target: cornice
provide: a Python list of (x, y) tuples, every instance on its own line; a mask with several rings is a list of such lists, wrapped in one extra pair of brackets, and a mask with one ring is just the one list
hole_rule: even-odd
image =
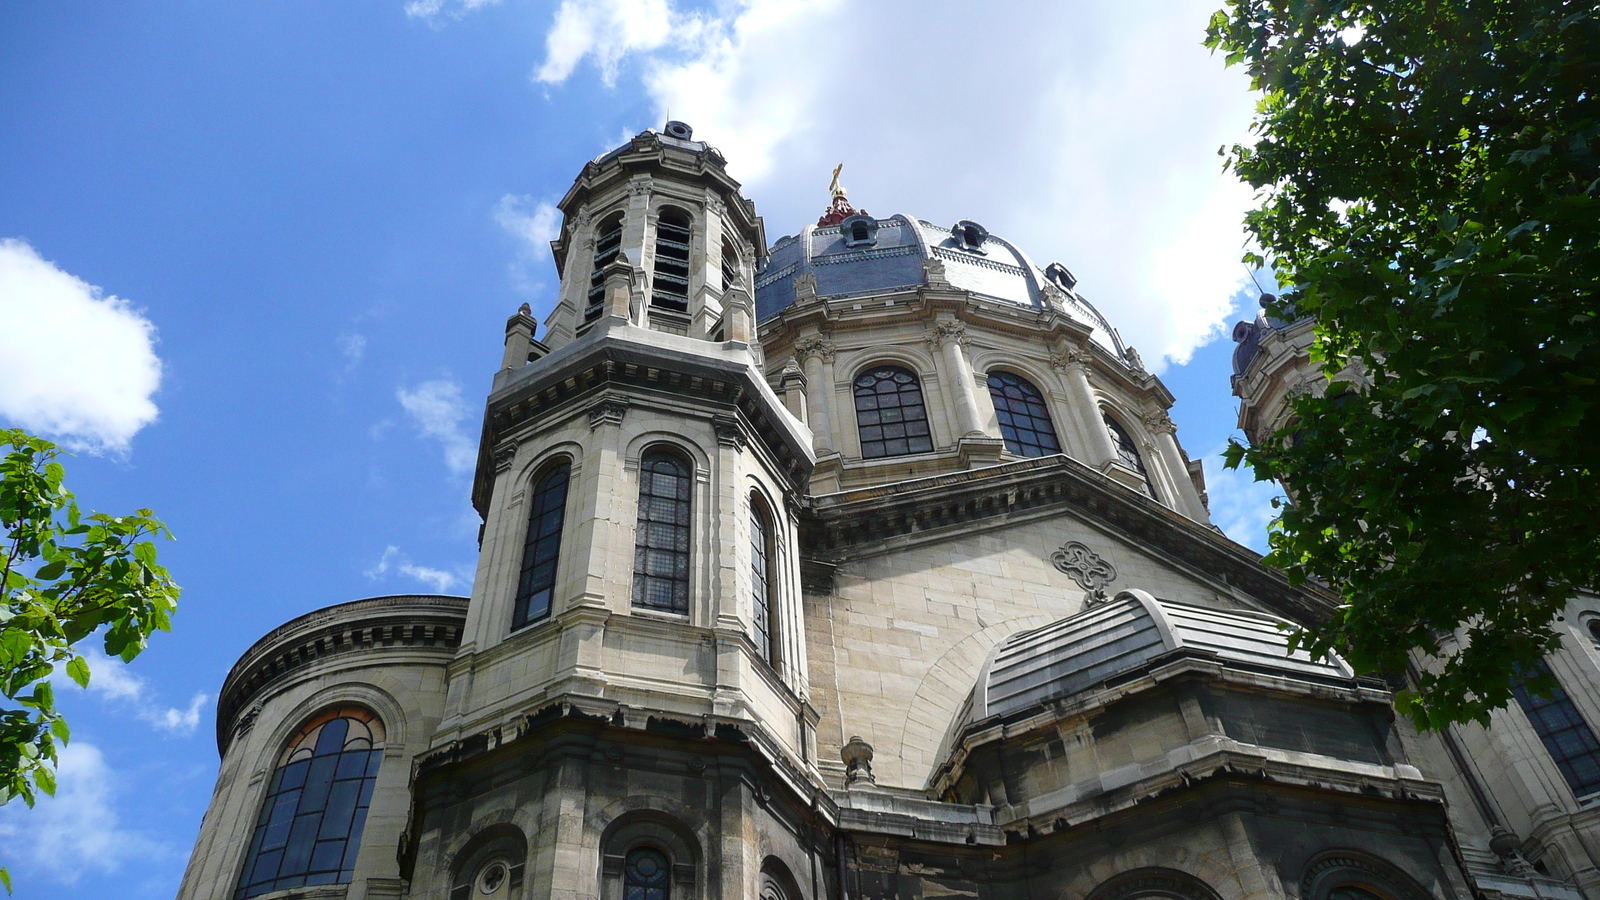
[(466, 597), (439, 595), (392, 595), (337, 604), (302, 615), (270, 631), (249, 648), (232, 667), (219, 693), (216, 722), (219, 752), (225, 754), (240, 716), (271, 684), (318, 661), (358, 651), (365, 653), (436, 651), (442, 666), (460, 643), (468, 602)]
[(1168, 557), (1252, 597), (1274, 613), (1298, 621), (1320, 620), (1333, 613), (1337, 602), (1332, 595), (1310, 585), (1292, 586), (1282, 572), (1262, 566), (1259, 554), (1137, 492), (1114, 483), (1086, 465), (1062, 454), (807, 498), (802, 523), (802, 548), (812, 571), (922, 543), (946, 540), (955, 533), (1046, 515), (1054, 508), (1078, 510), (1114, 535)]

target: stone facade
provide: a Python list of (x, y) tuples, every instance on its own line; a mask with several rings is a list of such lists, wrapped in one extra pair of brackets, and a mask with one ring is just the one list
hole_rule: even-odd
[[(1210, 525), (1200, 467), (1185, 456), (1166, 411), (1175, 400), (1057, 263), (1040, 270), (1018, 249), (969, 220), (943, 230), (914, 217), (870, 218), (839, 193), (823, 222), (772, 244), (717, 152), (675, 122), (588, 163), (560, 205), (565, 220), (553, 248), (563, 287), (541, 337), (527, 307), (507, 321), (504, 362), (488, 398), (472, 501), (485, 522), (471, 598), (399, 597), (357, 601), (307, 615), (266, 636), (229, 674), (219, 706), (220, 778), (179, 896), (187, 900), (258, 897), (640, 900), (1119, 897), (1461, 900), (1479, 894), (1592, 898), (1586, 814), (1526, 724), (1445, 740), (1413, 734), (1392, 713), (1390, 686), (1290, 652), (1278, 624), (1326, 614), (1331, 597), (1289, 583)], [(368, 747), (322, 736), (342, 716), (382, 722), (381, 765), (345, 776), (345, 756)], [(1597, 651), (1581, 641), (1585, 657), (1552, 661), (1561, 676), (1589, 685)], [(1586, 716), (1596, 698), (1573, 689)]]

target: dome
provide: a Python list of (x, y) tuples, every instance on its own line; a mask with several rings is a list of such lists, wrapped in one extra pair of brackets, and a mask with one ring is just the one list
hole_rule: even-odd
[(1112, 600), (1040, 628), (1011, 635), (994, 650), (979, 677), (960, 725), (1023, 711), (1048, 701), (1071, 696), (1143, 667), (1169, 652), (1187, 648), (1214, 655), (1224, 666), (1313, 681), (1348, 683), (1355, 675), (1337, 656), (1315, 662), (1303, 648), (1289, 653), (1286, 620), (1259, 613), (1213, 609), (1157, 599), (1142, 591), (1124, 591)]
[(795, 302), (795, 279), (805, 271), (814, 274), (818, 297), (845, 298), (913, 290), (927, 282), (925, 260), (942, 264), (949, 285), (991, 300), (1043, 309), (1046, 291), (1058, 298), (1064, 313), (1092, 330), (1092, 339), (1120, 358), (1124, 350), (1120, 337), (1103, 315), (1075, 292), (1076, 280), (1060, 263), (1041, 271), (1015, 246), (967, 219), (945, 228), (910, 216), (896, 215), (881, 219), (858, 213), (834, 224), (809, 226), (797, 235), (780, 239), (771, 249), (755, 276), (757, 319), (764, 322)]

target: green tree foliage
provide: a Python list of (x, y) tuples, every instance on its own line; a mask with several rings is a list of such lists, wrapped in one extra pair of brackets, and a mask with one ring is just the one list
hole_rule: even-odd
[(1292, 401), (1290, 424), (1258, 447), (1229, 447), (1228, 462), (1290, 485), (1296, 502), (1283, 508), (1270, 536), (1269, 563), (1333, 587), (1345, 601), (1336, 616), (1299, 636), (1314, 652), (1339, 651), (1362, 671), (1404, 671), (1413, 649), (1431, 658), (1399, 705), (1422, 727), (1477, 720), (1507, 703), (1511, 679), (1560, 644), (1551, 622), (1579, 588), (1600, 585), (1600, 308), (1600, 164), (1600, 23), (1593, 0), (1395, 0), (1391, 2), (1233, 0), (1210, 21), (1207, 45), (1246, 67), (1261, 97), (1253, 127), (1255, 145), (1232, 147), (1228, 163), (1258, 194), (1245, 225), (1263, 252), (1246, 260), (1272, 266), (1286, 290), (1270, 312), (1283, 318), (1316, 317), (1313, 362), (1354, 379)]
[[(69, 728), (55, 706), (50, 677), (59, 668), (81, 686), (89, 684), (89, 667), (74, 645), (103, 628), (105, 653), (129, 662), (142, 651), (154, 630), (168, 630), (180, 590), (157, 560), (153, 537), (171, 538), (166, 526), (143, 508), (130, 516), (84, 515), (63, 483), (64, 472), (56, 445), (18, 430), (0, 431), (0, 449), (9, 448), (0, 465), (0, 657), (0, 805), (19, 797), (31, 807), (38, 791), (53, 795), (58, 746), (68, 742)], [(10, 891), (10, 876), (0, 868), (0, 882)]]

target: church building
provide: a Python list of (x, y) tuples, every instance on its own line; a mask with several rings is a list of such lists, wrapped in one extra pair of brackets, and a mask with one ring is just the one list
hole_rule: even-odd
[[(1559, 622), (1565, 647), (1547, 661), (1563, 689), (1549, 698), (1522, 695), (1491, 724), (1419, 734), (1392, 710), (1399, 681), (1357, 676), (1342, 660), (1290, 652), (1285, 625), (1326, 615), (1337, 598), (1313, 586), (1296, 587), (1210, 523), (1202, 468), (1176, 440), (1169, 392), (1060, 262), (1043, 266), (974, 220), (943, 223), (854, 209), (835, 173), (832, 201), (818, 222), (773, 242), (717, 150), (673, 121), (585, 164), (560, 204), (559, 300), (540, 328), (526, 305), (506, 322), (503, 362), (487, 397), (472, 502), (484, 521), (472, 596), (392, 595), (339, 604), (295, 618), (259, 639), (227, 674), (217, 711), (220, 775), (179, 893), (180, 900), (935, 900), (1266, 900), (1600, 899), (1600, 598), (1581, 597)], [(1311, 323), (1260, 319), (1237, 326), (1234, 385), (1246, 434), (1258, 440), (1279, 425), (1289, 393), (1318, 388), (1307, 355)]]

